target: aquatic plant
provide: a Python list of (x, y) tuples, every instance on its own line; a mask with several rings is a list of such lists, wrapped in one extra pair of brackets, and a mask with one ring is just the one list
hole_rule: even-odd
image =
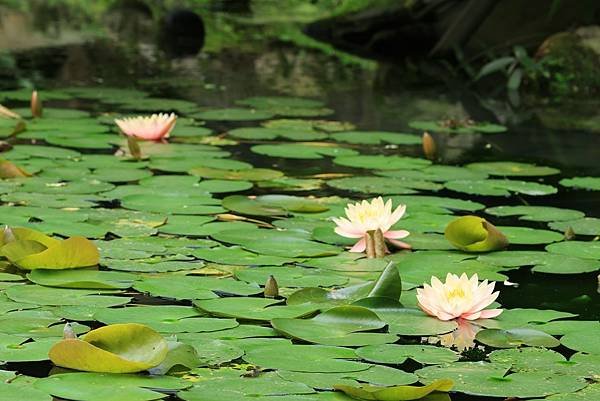
[(169, 114), (164, 113), (154, 114), (150, 116), (140, 116), (128, 118), (115, 119), (115, 122), (126, 136), (132, 136), (144, 140), (159, 141), (164, 138), (168, 138), (170, 133), (175, 126), (177, 117), (174, 113)]
[(417, 289), (418, 306), (428, 314), (444, 321), (460, 318), (468, 320), (475, 320), (481, 318), (492, 318), (502, 314), (502, 309), (484, 309), (495, 301), (500, 292), (494, 292), (495, 282), (490, 283), (486, 280), (479, 284), (477, 273), (470, 278), (464, 273), (460, 276), (448, 272), (444, 284), (435, 275), (431, 279), (431, 285), (425, 283), (423, 289)]
[(366, 250), (369, 256), (383, 257), (385, 254), (385, 240), (400, 248), (410, 249), (410, 245), (404, 242), (398, 240), (407, 237), (410, 233), (406, 230), (390, 230), (390, 228), (401, 219), (406, 210), (406, 205), (399, 205), (392, 213), (392, 202), (389, 198), (385, 204), (381, 196), (370, 201), (365, 200), (352, 204), (348, 204), (345, 210), (347, 218), (342, 217), (333, 219), (337, 226), (334, 231), (339, 235), (349, 238), (360, 238), (356, 244), (350, 249), (350, 252), (363, 252)]

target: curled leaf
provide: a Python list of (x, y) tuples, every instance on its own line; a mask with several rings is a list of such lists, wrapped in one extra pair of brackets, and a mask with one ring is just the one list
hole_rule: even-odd
[(69, 338), (61, 340), (50, 349), (49, 354), (50, 359), (55, 365), (66, 368), (83, 371), (105, 373), (132, 373), (144, 371), (160, 364), (166, 358), (169, 348), (167, 342), (159, 333), (144, 325), (133, 323), (109, 325), (89, 332), (80, 339)]
[[(83, 237), (72, 237), (62, 241), (47, 236), (40, 232), (24, 228), (5, 228), (4, 233), (0, 240), (0, 256), (3, 256), (20, 268), (28, 270), (39, 269), (66, 269), (93, 266), (99, 264), (99, 252), (95, 244)], [(8, 229), (13, 234), (6, 234)]]
[(32, 175), (19, 167), (10, 161), (2, 159), (0, 159), (0, 179), (15, 178), (29, 177)]
[(368, 385), (357, 386), (343, 385), (333, 385), (334, 389), (343, 392), (352, 397), (367, 400), (390, 401), (400, 401), (417, 400), (426, 396), (435, 391), (443, 392), (447, 392), (451, 390), (454, 384), (452, 380), (448, 379), (440, 379), (434, 381), (428, 385), (424, 386), (400, 386), (384, 387)]
[(2, 105), (0, 105), (0, 115), (5, 117), (17, 119), (21, 119), (21, 116), (18, 114), (9, 109)]
[(499, 250), (508, 246), (509, 242), (505, 235), (493, 225), (484, 219), (476, 216), (462, 216), (450, 222), (446, 228), (444, 233), (446, 238), (452, 245), (461, 250), (468, 252), (485, 252)]

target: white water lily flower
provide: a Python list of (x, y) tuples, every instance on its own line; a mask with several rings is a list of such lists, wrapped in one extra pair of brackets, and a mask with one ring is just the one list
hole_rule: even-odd
[(495, 301), (500, 292), (494, 292), (495, 282), (490, 283), (486, 280), (479, 284), (477, 273), (469, 279), (464, 272), (460, 277), (449, 272), (446, 277), (446, 281), (444, 284), (435, 276), (431, 278), (431, 285), (425, 283), (423, 289), (417, 289), (417, 298), (419, 307), (428, 314), (436, 317), (441, 320), (446, 321), (458, 318), (473, 320), (481, 318), (492, 318), (497, 316), (503, 311), (500, 309), (484, 309)]
[(169, 114), (163, 113), (158, 114), (153, 114), (150, 116), (140, 116), (129, 118), (115, 119), (115, 122), (125, 135), (139, 138), (145, 140), (149, 140), (158, 141), (164, 138), (167, 138), (175, 125), (177, 117), (174, 113)]
[(347, 218), (332, 218), (336, 225), (335, 232), (339, 235), (349, 238), (361, 238), (350, 250), (350, 252), (364, 252), (366, 248), (366, 236), (368, 231), (374, 231), (378, 229), (382, 232), (384, 237), (397, 247), (409, 249), (410, 245), (398, 240), (407, 237), (410, 233), (405, 230), (389, 230), (404, 214), (406, 209), (406, 205), (399, 205), (392, 213), (392, 201), (390, 200), (384, 203), (383, 198), (379, 197), (374, 199), (370, 202), (366, 200), (352, 204), (348, 204), (345, 210)]

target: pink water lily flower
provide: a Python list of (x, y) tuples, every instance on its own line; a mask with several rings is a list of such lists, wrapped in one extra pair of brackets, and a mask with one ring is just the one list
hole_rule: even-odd
[(446, 282), (442, 283), (436, 276), (431, 278), (431, 285), (425, 283), (423, 289), (417, 289), (417, 295), (418, 305), (424, 312), (441, 320), (446, 321), (458, 318), (469, 320), (475, 320), (481, 318), (492, 318), (502, 314), (502, 309), (484, 309), (495, 301), (500, 292), (493, 292), (495, 283), (490, 283), (486, 280), (479, 284), (477, 273), (469, 279), (464, 272), (460, 277), (449, 272), (446, 277)]
[(366, 200), (352, 204), (348, 204), (345, 210), (347, 217), (333, 218), (333, 220), (336, 224), (335, 232), (343, 237), (359, 239), (355, 245), (350, 249), (350, 252), (364, 252), (366, 248), (366, 240), (367, 232), (380, 229), (383, 234), (384, 238), (394, 245), (400, 248), (411, 249), (410, 245), (398, 240), (407, 237), (410, 233), (405, 230), (389, 230), (404, 214), (406, 210), (406, 205), (399, 205), (392, 213), (392, 202), (390, 198), (385, 204), (381, 196), (374, 199), (370, 202)]
[(115, 122), (125, 135), (134, 137), (145, 140), (159, 141), (164, 138), (167, 138), (175, 125), (177, 117), (174, 113), (169, 114), (163, 113), (158, 114), (153, 114), (150, 116), (140, 116), (129, 118), (115, 119)]

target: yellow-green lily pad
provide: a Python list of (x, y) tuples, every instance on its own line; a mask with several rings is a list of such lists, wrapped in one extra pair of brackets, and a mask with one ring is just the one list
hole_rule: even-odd
[(64, 339), (53, 346), (49, 352), (49, 357), (54, 364), (61, 367), (82, 371), (104, 373), (131, 373), (144, 371), (160, 364), (165, 358), (168, 352), (168, 344), (159, 333), (144, 325), (132, 323), (105, 326), (89, 332), (80, 339)]
[(449, 223), (445, 231), (445, 236), (452, 245), (464, 251), (471, 252), (487, 252), (502, 249), (508, 246), (508, 240), (505, 235), (489, 222), (482, 218), (475, 216), (462, 216)]

